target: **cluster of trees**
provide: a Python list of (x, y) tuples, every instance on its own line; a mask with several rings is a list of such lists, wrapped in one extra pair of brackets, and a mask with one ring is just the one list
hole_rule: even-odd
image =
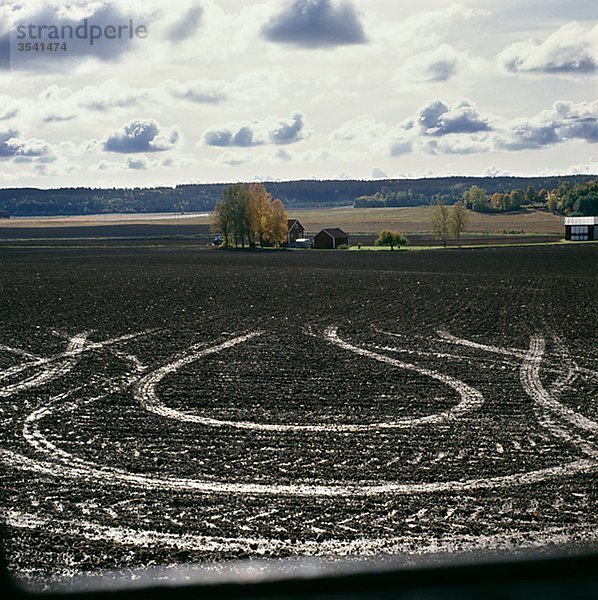
[(385, 199), (378, 193), (371, 196), (363, 196), (356, 198), (353, 204), (353, 208), (385, 208), (386, 204)]
[(462, 234), (466, 231), (468, 223), (468, 216), (466, 207), (463, 203), (459, 202), (452, 206), (451, 210), (446, 206), (442, 204), (436, 205), (433, 210), (431, 220), (431, 224), (435, 239), (442, 241), (446, 248), (449, 238), (453, 237), (459, 242)]
[[(555, 177), (533, 178), (499, 177), (486, 178), (458, 177), (433, 178), (418, 180), (387, 180), (378, 191), (356, 197), (353, 204), (354, 208), (378, 208), (405, 207), (442, 204), (451, 205), (464, 200), (464, 195), (474, 187), (482, 191), (484, 195), (478, 195), (475, 210), (482, 212), (498, 212), (515, 210), (523, 204), (544, 202), (547, 195), (546, 190), (564, 184), (574, 185), (588, 181), (589, 176), (568, 176), (559, 178)], [(514, 190), (506, 194), (504, 190)], [(492, 200), (495, 194), (501, 195), (496, 197)], [(538, 188), (541, 192), (535, 193)]]
[(394, 250), (395, 245), (399, 250), (401, 246), (405, 246), (409, 244), (407, 238), (400, 233), (389, 230), (382, 230), (379, 235), (376, 241), (376, 245), (382, 247), (390, 247), (391, 251)]
[[(449, 209), (446, 205), (441, 203), (436, 205), (433, 209), (431, 217), (431, 223), (432, 229), (435, 239), (442, 241), (446, 248), (449, 239), (454, 238), (459, 242), (462, 235), (467, 229), (469, 219), (467, 209), (463, 202), (458, 202)], [(408, 240), (403, 234), (389, 230), (382, 230), (377, 238), (376, 245), (389, 247), (393, 250), (409, 244)]]
[(551, 192), (548, 184), (537, 190), (536, 186), (530, 183), (525, 187), (516, 187), (507, 192), (497, 189), (497, 183), (504, 183), (503, 179), (525, 182), (529, 180), (518, 180), (514, 178), (494, 178), (485, 180), (485, 187), (475, 184), (466, 189), (462, 182), (450, 184), (445, 191), (429, 193), (437, 187), (432, 186), (424, 191), (418, 192), (411, 189), (399, 191), (384, 186), (374, 194), (357, 197), (354, 202), (354, 208), (375, 208), (406, 207), (426, 205), (450, 205), (460, 202), (473, 211), (483, 213), (499, 213), (516, 211), (527, 205), (543, 204), (550, 212), (571, 215), (594, 215), (598, 213), (597, 181), (584, 179), (580, 182), (575, 178), (565, 178), (559, 181), (554, 178), (536, 179), (541, 184), (558, 183)]
[(529, 185), (526, 190), (516, 188), (507, 193), (496, 192), (489, 197), (484, 189), (475, 185), (464, 193), (463, 200), (466, 207), (477, 212), (506, 212), (519, 210), (524, 205), (542, 204), (549, 211), (555, 214), (587, 216), (598, 215), (598, 180), (592, 180), (586, 181), (572, 185), (569, 180), (564, 180), (555, 188), (550, 191), (542, 187), (538, 192), (533, 185)]
[(542, 200), (546, 195), (546, 191), (543, 189), (538, 193), (532, 185), (528, 186), (527, 191), (517, 188), (505, 193), (501, 192), (496, 192), (489, 196), (484, 189), (476, 185), (474, 185), (463, 194), (463, 202), (466, 207), (476, 212), (509, 212), (518, 210), (525, 204), (532, 204)]
[(368, 195), (357, 197), (353, 204), (353, 208), (379, 208), (412, 207), (429, 205), (444, 204), (450, 205), (460, 201), (463, 195), (465, 187), (461, 182), (456, 183), (452, 182), (447, 184), (447, 186), (444, 191), (439, 191), (435, 185), (427, 187), (419, 185), (403, 190), (399, 190), (393, 189), (387, 186), (383, 186), (381, 190), (372, 195)]
[(502, 176), (498, 177), (450, 177), (407, 179), (362, 180), (330, 180), (326, 181), (308, 180), (268, 183), (268, 188), (274, 196), (282, 199), (288, 207), (325, 207), (354, 205), (367, 208), (369, 200), (373, 207), (389, 207), (414, 206), (442, 204), (451, 205), (462, 200), (464, 192), (474, 185), (484, 188), (490, 196), (497, 192), (515, 189), (527, 190), (530, 185), (538, 190), (543, 188), (549, 190), (557, 187), (563, 182), (568, 182), (571, 186), (596, 178), (588, 175), (573, 175), (575, 176), (519, 177)]
[(563, 214), (573, 216), (593, 216), (598, 215), (598, 180), (592, 180), (572, 186), (567, 182), (563, 182), (558, 188), (546, 193), (545, 202), (547, 210), (556, 214)]
[(214, 207), (212, 228), (214, 233), (221, 234), (224, 247), (254, 247), (258, 245), (273, 245), (277, 247), (287, 241), (288, 229), (288, 219), (284, 205), (280, 199), (273, 199), (263, 184), (254, 184), (250, 186), (245, 184), (236, 184), (223, 189), (223, 199)]
[[(382, 208), (422, 206), (430, 203), (431, 199), (423, 193), (417, 193), (412, 190), (400, 191), (393, 191), (385, 186), (379, 191), (372, 195), (361, 196), (355, 199), (353, 206), (355, 208)], [(439, 201), (444, 201), (449, 200), (452, 198), (435, 194), (432, 198)]]

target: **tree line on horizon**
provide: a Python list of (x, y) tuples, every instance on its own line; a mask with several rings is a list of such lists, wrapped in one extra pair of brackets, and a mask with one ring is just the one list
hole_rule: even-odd
[[(269, 191), (289, 208), (321, 208), (343, 206), (353, 206), (366, 208), (446, 204), (451, 205), (463, 200), (464, 194), (474, 186), (481, 188), (490, 200), (487, 205), (492, 209), (491, 199), (496, 193), (505, 194), (507, 190), (526, 190), (531, 186), (537, 190), (548, 190), (554, 197), (548, 206), (563, 214), (591, 214), (593, 204), (585, 197), (596, 193), (586, 187), (589, 181), (598, 179), (596, 175), (578, 175), (574, 176), (522, 178), (508, 177), (451, 177), (408, 180), (304, 180), (267, 183)], [(20, 188), (0, 189), (0, 208), (14, 216), (33, 216), (82, 215), (116, 213), (211, 212), (222, 197), (224, 191), (230, 184), (190, 184), (166, 187), (96, 189), (88, 187), (53, 189)]]
[[(534, 206), (540, 204), (551, 213), (571, 216), (598, 215), (598, 180), (589, 180), (573, 185), (566, 180), (559, 183), (557, 187), (549, 191), (544, 187), (537, 191), (533, 185), (528, 185), (526, 190), (515, 188), (505, 192), (496, 191), (491, 194), (487, 193), (486, 189), (476, 184), (465, 190), (459, 200), (439, 194), (433, 196), (428, 203), (432, 206), (463, 203), (464, 207), (478, 213), (501, 213), (518, 211), (527, 206)], [(354, 208), (386, 208), (402, 205), (397, 202), (397, 198), (404, 197), (409, 201), (404, 206), (414, 206), (423, 204), (413, 196), (404, 192), (385, 194), (389, 193), (386, 187), (373, 196), (357, 198), (354, 204)]]

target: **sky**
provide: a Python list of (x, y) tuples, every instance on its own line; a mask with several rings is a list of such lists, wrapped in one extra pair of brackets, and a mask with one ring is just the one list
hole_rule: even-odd
[[(598, 173), (598, 9), (594, 0), (480, 0), (399, 2), (395, 0), (97, 0), (0, 0), (0, 187), (137, 187), (202, 182), (267, 181), (298, 179), (373, 179), (471, 175), (478, 176)], [(90, 40), (92, 25), (98, 37)]]

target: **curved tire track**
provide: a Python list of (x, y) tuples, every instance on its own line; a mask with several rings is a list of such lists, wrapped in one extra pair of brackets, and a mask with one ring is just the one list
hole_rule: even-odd
[(326, 341), (366, 358), (385, 363), (397, 368), (411, 371), (436, 380), (454, 389), (461, 396), (461, 403), (447, 411), (422, 417), (406, 418), (394, 421), (365, 424), (331, 424), (321, 425), (267, 424), (248, 421), (235, 421), (211, 418), (188, 413), (171, 408), (162, 403), (157, 394), (156, 387), (166, 376), (176, 372), (182, 367), (193, 363), (208, 355), (219, 352), (250, 340), (262, 334), (262, 332), (254, 332), (234, 339), (219, 345), (196, 352), (162, 367), (144, 377), (136, 387), (135, 398), (146, 410), (165, 418), (213, 427), (230, 427), (249, 430), (279, 432), (358, 432), (387, 429), (410, 429), (417, 426), (441, 424), (462, 416), (482, 406), (484, 401), (482, 394), (477, 390), (459, 380), (432, 370), (391, 358), (347, 343), (340, 339), (335, 328), (328, 328), (324, 335)]

